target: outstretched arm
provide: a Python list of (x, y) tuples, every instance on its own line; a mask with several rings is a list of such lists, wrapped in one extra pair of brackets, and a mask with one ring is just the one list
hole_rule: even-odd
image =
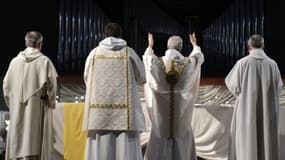
[(153, 37), (152, 33), (148, 33), (148, 47), (145, 52), (144, 55), (146, 56), (150, 56), (154, 55), (153, 47), (154, 43)]
[(190, 43), (193, 47), (193, 49), (189, 56), (190, 57), (192, 62), (194, 62), (194, 64), (202, 64), (204, 61), (204, 57), (200, 47), (197, 44), (197, 39), (195, 33), (195, 31), (193, 34), (189, 34)]
[(148, 46), (149, 48), (153, 48), (154, 42), (152, 33), (148, 33)]
[(196, 46), (197, 46), (197, 41), (196, 37), (195, 32), (193, 34), (189, 34), (190, 43), (191, 43), (193, 47)]

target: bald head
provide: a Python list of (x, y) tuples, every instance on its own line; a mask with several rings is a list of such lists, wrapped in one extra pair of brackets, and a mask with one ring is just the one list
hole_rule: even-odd
[(182, 39), (180, 36), (175, 36), (177, 35), (173, 36), (172, 36), (168, 39), (167, 46), (168, 49), (175, 49), (179, 51), (183, 50), (182, 49), (183, 40)]

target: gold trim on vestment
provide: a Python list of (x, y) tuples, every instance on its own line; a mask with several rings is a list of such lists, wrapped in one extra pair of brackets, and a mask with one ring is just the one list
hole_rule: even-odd
[(160, 58), (159, 56), (158, 61), (163, 70), (166, 71), (166, 68), (164, 63), (161, 56)]
[[(169, 138), (173, 138), (174, 126), (174, 106), (175, 102), (174, 95), (174, 88), (178, 81), (179, 81), (180, 77), (186, 66), (186, 65), (190, 63), (190, 59), (188, 57), (184, 59), (182, 66), (178, 66), (176, 62), (177, 61), (172, 60), (171, 63), (170, 71), (166, 72), (166, 67), (161, 57), (157, 59), (159, 60), (158, 61), (164, 71), (166, 75), (166, 80), (170, 86), (170, 102), (169, 107), (170, 111), (169, 116)], [(175, 69), (175, 66), (177, 66), (177, 69)]]
[[(130, 108), (129, 87), (129, 61), (128, 48), (126, 45), (126, 50), (125, 54), (122, 53), (114, 55), (114, 54), (95, 54), (93, 58), (92, 67), (91, 88), (89, 89), (93, 89), (93, 83), (95, 60), (98, 59), (125, 59), (126, 61), (126, 93), (127, 91), (126, 102), (128, 104), (91, 104), (89, 99), (88, 119), (88, 123), (89, 121), (89, 110), (92, 109), (122, 109), (126, 108), (127, 110), (127, 122), (128, 130), (130, 130)], [(90, 91), (91, 98), (92, 96), (93, 91)]]
[(179, 67), (178, 70), (179, 75), (181, 75), (181, 74), (184, 70), (186, 66), (186, 65), (190, 63), (190, 60), (187, 56), (184, 60), (182, 67)]
[[(90, 81), (91, 85), (89, 93), (91, 98), (92, 96), (92, 92), (93, 94), (92, 90), (93, 88), (93, 84), (94, 70), (95, 63), (95, 59), (93, 56), (92, 61), (91, 76), (91, 83)], [(88, 111), (87, 126), (87, 131), (88, 129), (89, 123), (90, 111), (91, 101), (89, 97), (89, 99), (88, 106), (89, 104)]]
[(126, 84), (127, 88), (127, 105), (128, 121), (128, 130), (132, 129), (130, 127), (130, 108), (128, 107), (130, 107), (129, 103), (130, 105), (129, 92), (130, 87), (129, 84), (129, 59), (128, 52), (128, 48), (126, 45), (126, 52), (125, 56), (126, 60), (126, 77), (127, 83), (126, 81), (127, 86)]
[(89, 107), (91, 108), (95, 108), (110, 109), (119, 109), (128, 108), (128, 105), (126, 104), (93, 104)]
[[(182, 66), (178, 67), (178, 69), (177, 70), (173, 69), (179, 73), (179, 77), (181, 74), (184, 70), (186, 66), (186, 65), (190, 63), (190, 59), (187, 57), (185, 57), (184, 61)], [(162, 57), (159, 57), (158, 60), (158, 62), (163, 70), (166, 72), (166, 67), (162, 59)], [(177, 64), (176, 65), (177, 67)]]
[(126, 56), (128, 55), (124, 54), (111, 54), (113, 55), (109, 54), (98, 54), (94, 56), (94, 59), (126, 59)]
[[(169, 124), (170, 126), (169, 125), (169, 130), (170, 138), (174, 137), (173, 136), (174, 124), (174, 94), (173, 90), (174, 92), (174, 87), (177, 82), (178, 82), (178, 79), (177, 79), (176, 83), (174, 82), (175, 83), (171, 83), (167, 82), (170, 84), (170, 91), (171, 89), (170, 96), (170, 111)], [(174, 61), (172, 61), (171, 64), (171, 68), (170, 73), (171, 71), (176, 72), (175, 67)], [(167, 74), (170, 72), (166, 73)], [(176, 77), (178, 78), (179, 78), (180, 77)]]

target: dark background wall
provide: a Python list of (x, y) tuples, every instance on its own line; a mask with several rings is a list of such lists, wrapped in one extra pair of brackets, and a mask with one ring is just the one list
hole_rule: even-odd
[(58, 33), (58, 0), (39, 1), (33, 0), (22, 1), (12, 0), (7, 1), (1, 1), (0, 12), (1, 27), (0, 32), (1, 46), (0, 71), (0, 75), (4, 75), (11, 59), (17, 55), (19, 51), (25, 49), (24, 38), (26, 32), (31, 30), (35, 30), (39, 31), (43, 34), (44, 38), (43, 47), (43, 52), (49, 56), (53, 62), (57, 62)]
[[(11, 0), (9, 1), (1, 2), (0, 14), (1, 24), (1, 44), (0, 75), (4, 75), (11, 59), (17, 55), (19, 51), (24, 49), (24, 36), (27, 31), (34, 30), (40, 31), (44, 36), (44, 41), (43, 52), (51, 58), (61, 75), (81, 75), (83, 70), (84, 60), (92, 48), (96, 46), (103, 37), (101, 33), (105, 23), (110, 20), (121, 24), (124, 29), (124, 38), (126, 38), (130, 46), (134, 48), (141, 55), (147, 45), (147, 32), (153, 32), (155, 37), (155, 49), (158, 55), (162, 55), (166, 47), (167, 38), (171, 35), (178, 34), (184, 38), (184, 47), (183, 54), (186, 55), (192, 50), (189, 44), (188, 33), (195, 32), (198, 34), (198, 39), (206, 57), (206, 61), (202, 73), (204, 77), (213, 76), (224, 77), (228, 72), (237, 59), (247, 54), (245, 43), (250, 33), (260, 33), (263, 26), (263, 34), (265, 38), (265, 49), (269, 56), (276, 60), (280, 68), (283, 78), (285, 75), (285, 65), (282, 61), (283, 38), (285, 35), (285, 25), (282, 17), (284, 10), (280, 0), (267, 0), (217, 1), (205, 6), (211, 6), (213, 7), (204, 8), (197, 2), (176, 1), (171, 4), (169, 0), (164, 1), (160, 0), (147, 0), (143, 1), (127, 0), (120, 1), (108, 0), (64, 0), (38, 1), (34, 0), (20, 1)], [(238, 44), (225, 50), (213, 47), (210, 50), (206, 43), (209, 38), (223, 46), (220, 42), (228, 40)], [(227, 27), (234, 24), (234, 29), (228, 31)], [(255, 24), (255, 16), (257, 16), (257, 23)], [(251, 25), (247, 22), (251, 18)], [(257, 31), (251, 28), (258, 27)], [(264, 18), (262, 23), (260, 16)], [(231, 49), (235, 49), (235, 53), (232, 52)], [(225, 24), (224, 19), (228, 19)], [(231, 59), (230, 55), (234, 55)]]
[(237, 60), (247, 55), (248, 55), (247, 44), (248, 37), (249, 37), (253, 34), (259, 34), (264, 36), (264, 0), (236, 0), (228, 6), (207, 28), (203, 30), (203, 47), (205, 54), (210, 60), (205, 62), (204, 66), (207, 68), (206, 75), (213, 76), (225, 77)]
[[(163, 55), (166, 45), (167, 38), (171, 35), (176, 34), (181, 35), (184, 40), (184, 47), (183, 54), (188, 55), (192, 48), (189, 43), (188, 34), (192, 32), (197, 32), (198, 41), (205, 55), (206, 60), (202, 70), (202, 77), (224, 77), (230, 70), (237, 59), (247, 54), (246, 47), (246, 41), (249, 35), (255, 33), (263, 34), (265, 38), (265, 50), (269, 56), (275, 60), (279, 66), (282, 76), (285, 77), (285, 64), (282, 59), (285, 33), (284, 6), (280, 0), (219, 0), (215, 1), (209, 0), (192, 1), (186, 0), (90, 0), (56, 0), (42, 1), (30, 0), (22, 1), (10, 0), (1, 2), (0, 9), (0, 16), (1, 24), (0, 35), (1, 43), (0, 76), (4, 76), (11, 59), (17, 55), (20, 50), (25, 50), (24, 37), (26, 32), (32, 30), (40, 31), (44, 36), (43, 52), (53, 61), (60, 75), (60, 76), (69, 75), (82, 76), (85, 59), (91, 49), (97, 45), (99, 41), (103, 39), (102, 31), (105, 23), (111, 20), (121, 24), (124, 30), (124, 37), (128, 42), (128, 44), (136, 50), (139, 55), (143, 54), (144, 50), (147, 46), (147, 32), (153, 32), (155, 40), (155, 50), (158, 55)], [(209, 40), (217, 44), (209, 48)], [(226, 28), (234, 26), (232, 30)], [(1, 106), (3, 106), (3, 100), (1, 100)], [(250, 23), (246, 22), (250, 19)], [(227, 48), (223, 49), (225, 45)]]
[(98, 4), (98, 2), (93, 0), (61, 0), (59, 4), (59, 29), (58, 52), (58, 71), (62, 76), (67, 74), (71, 75), (82, 75), (84, 70), (85, 60), (92, 49), (97, 46), (100, 41), (104, 38), (103, 33), (103, 29), (106, 23), (110, 21), (108, 17)]
[(12, 58), (16, 56), (20, 51), (25, 49), (24, 38), (26, 32), (31, 30), (35, 30), (39, 31), (43, 34), (44, 38), (43, 47), (43, 51), (55, 64), (57, 63), (58, 33), (58, 1), (56, 0), (41, 1), (31, 0), (24, 1), (12, 0), (7, 1), (1, 1), (0, 10), (0, 19), (1, 23), (0, 36), (1, 51), (0, 56), (0, 83), (1, 87), (0, 96), (0, 110), (7, 110), (6, 106), (4, 103), (2, 92), (2, 83), (3, 77), (7, 70), (9, 64)]
[(264, 3), (265, 8), (264, 15), (265, 15), (264, 22), (264, 26), (265, 46), (265, 51), (267, 52), (268, 56), (275, 60), (276, 61), (278, 65), (283, 78), (285, 77), (285, 67), (284, 58), (283, 58), (285, 54), (284, 48), (285, 40), (285, 20), (284, 22), (285, 8), (284, 1), (278, 0), (265, 0)]

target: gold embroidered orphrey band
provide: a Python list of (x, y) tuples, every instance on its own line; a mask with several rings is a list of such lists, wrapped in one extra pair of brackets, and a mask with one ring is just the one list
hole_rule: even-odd
[(95, 59), (126, 59), (126, 56), (128, 55), (124, 54), (119, 54), (113, 55), (101, 54), (97, 54), (99, 55), (95, 55), (94, 58)]
[[(169, 137), (172, 138), (173, 138), (174, 122), (174, 91), (175, 84), (171, 83), (169, 83), (170, 87), (170, 102), (169, 106), (170, 110), (169, 121)], [(169, 71), (173, 71), (178, 73), (178, 80), (184, 70), (186, 66), (186, 65), (190, 63), (190, 59), (189, 58), (185, 58), (182, 66), (175, 70), (175, 64), (173, 60), (171, 63), (171, 70)], [(165, 74), (167, 74), (165, 65), (161, 57), (157, 59), (162, 68), (165, 72)]]
[[(93, 88), (93, 79), (95, 60), (98, 59), (125, 59), (126, 61), (126, 90), (127, 94), (126, 99), (127, 104), (90, 104), (90, 99), (89, 101), (88, 118), (89, 120), (89, 112), (90, 108), (95, 109), (122, 109), (126, 108), (128, 116), (127, 117), (128, 125), (128, 130), (131, 130), (130, 125), (130, 112), (129, 88), (129, 59), (128, 52), (128, 48), (126, 45), (126, 50), (125, 54), (110, 55), (106, 54), (95, 54), (93, 58), (92, 67), (92, 77), (90, 90), (91, 89)], [(93, 93), (91, 92), (90, 92), (91, 94)], [(92, 98), (92, 95), (91, 96)]]
[[(178, 71), (180, 77), (181, 74), (184, 70), (186, 66), (186, 65), (190, 63), (190, 58), (186, 57), (185, 58), (182, 66), (177, 69), (177, 73)], [(158, 59), (158, 63), (159, 63), (162, 69), (162, 70), (166, 71), (166, 67), (162, 59), (162, 57), (159, 57)]]
[(126, 104), (91, 104), (90, 108), (95, 108), (110, 109), (119, 109), (128, 108), (128, 105)]

